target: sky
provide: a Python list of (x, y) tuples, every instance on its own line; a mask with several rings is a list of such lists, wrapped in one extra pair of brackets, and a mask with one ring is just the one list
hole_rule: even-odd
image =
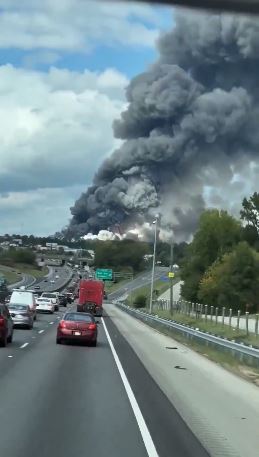
[(132, 3), (78, 0), (22, 0), (0, 0), (0, 199), (0, 234), (13, 233), (43, 235), (52, 234), (67, 225), (71, 216), (70, 208), (83, 191), (89, 186), (98, 167), (109, 154), (120, 145), (120, 140), (113, 138), (112, 123), (126, 107), (125, 90), (130, 79), (148, 67), (156, 58), (156, 41), (159, 34), (173, 25), (172, 9)]

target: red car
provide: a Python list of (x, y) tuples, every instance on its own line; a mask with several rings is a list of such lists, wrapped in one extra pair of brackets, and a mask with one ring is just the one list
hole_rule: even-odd
[(77, 341), (90, 344), (92, 346), (97, 346), (97, 336), (98, 332), (97, 327), (97, 322), (92, 314), (76, 312), (67, 312), (59, 323), (57, 328), (57, 332), (56, 343), (61, 344), (66, 341)]
[(5, 304), (0, 304), (0, 346), (5, 347), (9, 341), (11, 344), (13, 337), (13, 321), (8, 308)]

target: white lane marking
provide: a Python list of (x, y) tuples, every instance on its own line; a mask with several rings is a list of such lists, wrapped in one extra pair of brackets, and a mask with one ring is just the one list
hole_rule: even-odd
[(41, 330), (37, 332), (40, 334), (44, 332), (44, 331), (45, 330)]
[(8, 358), (13, 358), (13, 355), (8, 355)]
[(113, 344), (105, 323), (103, 317), (101, 319), (114, 359), (120, 375), (125, 389), (130, 403), (138, 425), (146, 450), (149, 457), (159, 457), (157, 452), (153, 441), (147, 426), (136, 399), (126, 375), (119, 358)]
[(55, 322), (51, 322), (49, 324), (51, 325)]
[(29, 343), (27, 342), (25, 343), (19, 347), (22, 349), (25, 348)]

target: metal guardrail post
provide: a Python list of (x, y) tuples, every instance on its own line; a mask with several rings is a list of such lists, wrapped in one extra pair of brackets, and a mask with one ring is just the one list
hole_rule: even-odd
[(210, 309), (210, 321), (212, 321), (213, 317), (214, 310), (214, 306), (211, 306)]
[(236, 326), (237, 330), (239, 330), (240, 326), (240, 320), (241, 310), (238, 310), (237, 319), (237, 328)]
[(208, 305), (205, 305), (205, 322), (207, 323), (208, 308)]
[(232, 310), (230, 307), (229, 312), (229, 325), (231, 328), (232, 316)]
[(249, 313), (247, 310), (245, 314), (246, 324), (246, 334), (248, 337), (249, 331)]
[(216, 319), (215, 317), (216, 326), (218, 323), (218, 307), (216, 307), (215, 312)]
[(200, 306), (200, 311), (199, 309), (200, 313), (200, 317), (202, 317), (203, 313), (203, 304), (198, 305)]
[(255, 334), (257, 338), (258, 336), (258, 328), (259, 314), (256, 314), (255, 319)]
[(222, 325), (224, 325), (225, 317), (225, 307), (223, 307), (222, 310)]
[(193, 316), (194, 313), (194, 303), (192, 303), (191, 306), (191, 312)]

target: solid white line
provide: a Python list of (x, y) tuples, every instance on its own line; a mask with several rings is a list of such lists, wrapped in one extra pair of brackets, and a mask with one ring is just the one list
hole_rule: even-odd
[(105, 323), (103, 318), (101, 318), (102, 323), (114, 358), (116, 364), (124, 386), (130, 403), (136, 419), (147, 453), (149, 457), (159, 457), (147, 426), (136, 399), (126, 375), (119, 358), (113, 344)]
[(44, 331), (45, 330), (41, 330), (37, 332), (40, 334), (44, 332)]
[(26, 347), (29, 343), (27, 342), (25, 343), (21, 346), (20, 347), (21, 349)]
[(49, 324), (51, 325), (55, 322), (51, 322)]

